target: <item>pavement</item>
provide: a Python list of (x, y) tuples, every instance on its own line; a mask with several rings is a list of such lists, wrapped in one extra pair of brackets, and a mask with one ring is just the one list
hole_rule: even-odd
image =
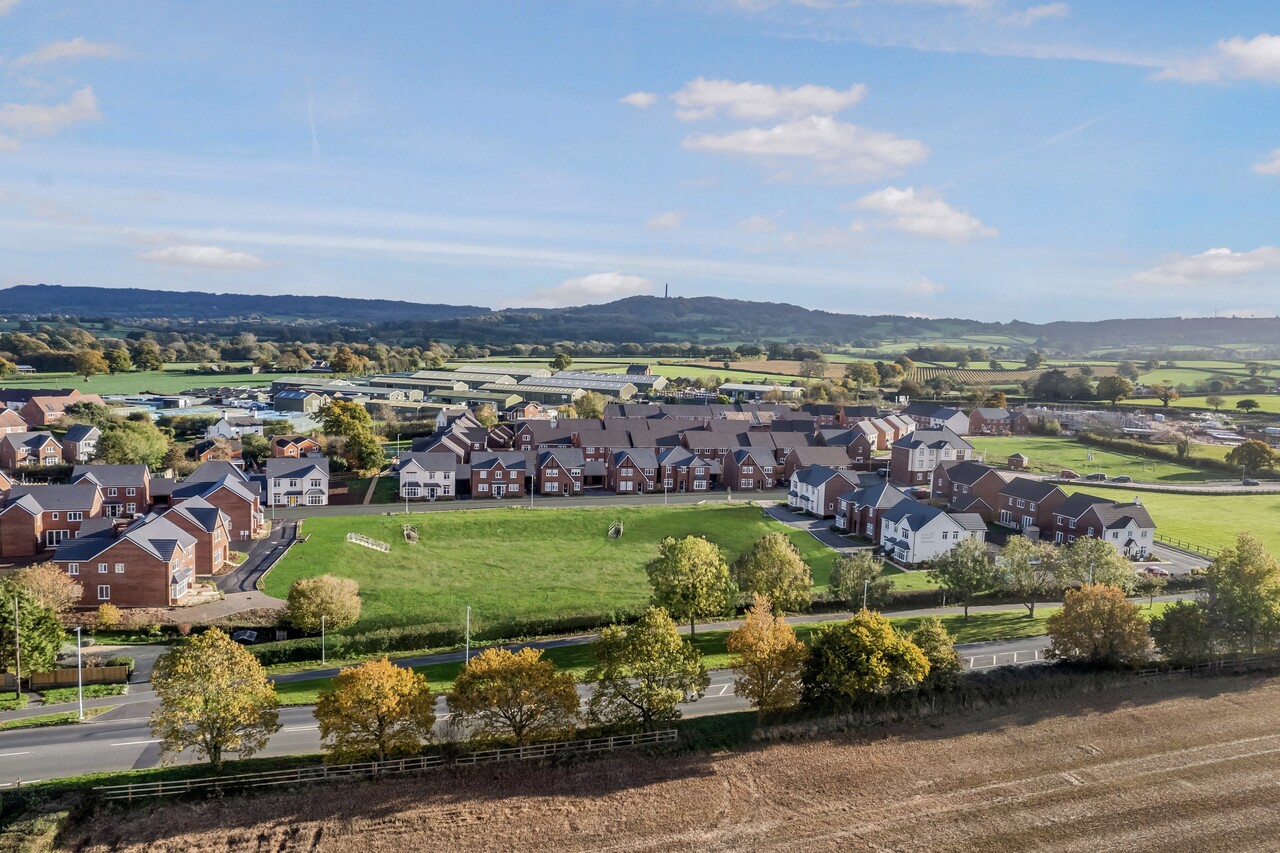
[(771, 517), (794, 528), (806, 531), (821, 543), (843, 554), (850, 554), (871, 549), (872, 545), (868, 542), (853, 540), (831, 530), (833, 519), (821, 519), (808, 515), (794, 512), (787, 508), (774, 503), (765, 506), (765, 512)]

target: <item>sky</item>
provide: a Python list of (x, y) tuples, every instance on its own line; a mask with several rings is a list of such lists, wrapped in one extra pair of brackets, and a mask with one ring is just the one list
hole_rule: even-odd
[(85, 0), (0, 0), (0, 286), (37, 283), (273, 294), (321, 294), (502, 307), (558, 306), (661, 293), (784, 302), (837, 312), (1034, 321), (1156, 316), (1276, 315), (1280, 304), (1280, 34), (1275, 5), (1255, 2), (964, 0), (597, 0), (383, 2), (89, 2)]

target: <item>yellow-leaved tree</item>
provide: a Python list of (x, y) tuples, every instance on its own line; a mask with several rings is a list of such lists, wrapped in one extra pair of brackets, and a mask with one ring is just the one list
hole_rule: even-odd
[(557, 670), (553, 662), (542, 659), (542, 650), (527, 648), (514, 652), (500, 648), (489, 648), (474, 657), (455, 680), (453, 692), (448, 697), (449, 706), (464, 727), (469, 727), (476, 738), (483, 740), (512, 740), (518, 747), (536, 740), (552, 740), (573, 736), (579, 719), (579, 700), (573, 676)]
[(359, 619), (361, 611), (358, 582), (327, 574), (316, 577), (299, 579), (293, 582), (288, 593), (286, 607), (282, 615), (283, 621), (294, 628), (309, 633), (321, 633), (322, 624), (330, 631), (337, 631), (355, 624)]
[(167, 761), (185, 749), (193, 748), (199, 756), (208, 758), (215, 771), (221, 771), (224, 753), (235, 753), (244, 758), (262, 750), (273, 733), (279, 730), (277, 696), (261, 665), (253, 655), (217, 628), (211, 628), (163, 655), (157, 660), (152, 676), (152, 685), (161, 705), (150, 716), (152, 734), (160, 739), (162, 753)]
[(734, 685), (735, 694), (746, 698), (764, 716), (796, 705), (800, 699), (801, 687), (800, 674), (809, 649), (796, 637), (794, 629), (782, 617), (772, 615), (772, 603), (768, 596), (756, 594), (742, 626), (729, 634), (726, 642), (727, 650), (734, 655), (732, 667), (737, 676)]
[(330, 687), (320, 692), (315, 711), (327, 756), (335, 762), (354, 762), (372, 758), (381, 761), (393, 756), (416, 753), (431, 736), (435, 721), (435, 698), (424, 676), (383, 658), (340, 670)]

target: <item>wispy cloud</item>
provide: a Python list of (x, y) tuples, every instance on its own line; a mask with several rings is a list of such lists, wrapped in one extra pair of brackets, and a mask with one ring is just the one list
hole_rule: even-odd
[(903, 189), (888, 187), (862, 197), (855, 202), (856, 209), (883, 214), (888, 218), (872, 223), (880, 226), (919, 236), (941, 239), (953, 243), (965, 242), (971, 239), (993, 237), (998, 233), (995, 228), (987, 226), (971, 214), (958, 210), (929, 190), (916, 190), (913, 186)]
[(818, 85), (805, 85), (797, 87), (779, 87), (767, 84), (696, 78), (671, 97), (679, 107), (676, 113), (677, 118), (688, 121), (712, 118), (723, 112), (735, 118), (754, 121), (784, 117), (792, 118), (816, 114), (831, 115), (855, 105), (865, 97), (866, 85), (854, 84), (845, 91)]
[(654, 105), (658, 99), (658, 95), (652, 92), (638, 91), (627, 95), (619, 99), (619, 103), (636, 107), (642, 109), (646, 109)]
[(505, 307), (559, 307), (610, 302), (624, 297), (652, 293), (655, 287), (654, 282), (641, 276), (624, 274), (616, 271), (592, 274), (565, 280), (554, 286), (533, 291), (526, 296), (509, 300)]
[(940, 295), (946, 292), (947, 288), (944, 284), (933, 281), (926, 277), (922, 277), (918, 280), (903, 287), (903, 292), (911, 295), (924, 296), (933, 296)]
[(1280, 175), (1280, 147), (1271, 152), (1269, 160), (1257, 163), (1254, 167), (1254, 171), (1259, 174), (1270, 175)]
[(1240, 36), (1218, 41), (1208, 53), (1173, 63), (1154, 75), (1154, 79), (1195, 83), (1218, 82), (1230, 80), (1251, 80), (1280, 85), (1280, 36), (1263, 33), (1247, 40)]
[(747, 233), (770, 233), (775, 231), (777, 226), (773, 219), (767, 216), (759, 215), (745, 218), (738, 223), (739, 229)]
[(129, 54), (124, 48), (117, 45), (107, 43), (89, 42), (81, 36), (71, 40), (55, 42), (41, 47), (30, 53), (15, 59), (9, 64), (14, 67), (23, 67), (60, 61), (75, 61), (88, 58), (113, 59), (124, 58)]
[(11, 11), (18, 6), (21, 0), (0, 0), (0, 16), (6, 15)]
[(1175, 256), (1164, 264), (1132, 276), (1131, 282), (1139, 284), (1174, 285), (1188, 285), (1210, 280), (1237, 277), (1280, 265), (1280, 248), (1264, 246), (1251, 251), (1237, 252), (1227, 248), (1214, 248), (1193, 256)]
[[(85, 86), (73, 94), (67, 103), (52, 105), (7, 103), (0, 107), (0, 128), (7, 130), (16, 137), (51, 136), (66, 128), (86, 122), (100, 120), (101, 116), (92, 88)], [(0, 149), (16, 147), (16, 139), (0, 135)]]
[(1028, 28), (1041, 21), (1065, 18), (1070, 14), (1070, 7), (1067, 3), (1059, 2), (1053, 2), (1029, 7), (1009, 13), (1000, 17), (999, 22), (1004, 25), (1021, 28)]
[(206, 245), (175, 245), (142, 253), (137, 256), (141, 260), (155, 263), (225, 270), (253, 270), (267, 267), (268, 263), (259, 257), (249, 253), (229, 250), (218, 246)]
[(683, 222), (683, 213), (679, 211), (671, 211), (658, 214), (649, 219), (646, 224), (649, 229), (660, 230), (672, 230), (680, 227)]

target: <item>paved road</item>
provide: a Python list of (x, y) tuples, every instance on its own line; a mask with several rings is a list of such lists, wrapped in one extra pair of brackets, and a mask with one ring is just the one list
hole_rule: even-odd
[(259, 578), (281, 558), (297, 535), (297, 523), (294, 519), (275, 523), (269, 536), (253, 543), (243, 563), (234, 571), (216, 578), (217, 588), (225, 593), (254, 592)]
[(1154, 554), (1169, 565), (1165, 567), (1173, 574), (1189, 574), (1192, 570), (1207, 567), (1211, 561), (1209, 558), (1163, 544), (1155, 543), (1152, 548)]
[(794, 528), (806, 531), (821, 543), (843, 554), (850, 554), (859, 551), (872, 549), (872, 545), (868, 542), (850, 539), (831, 530), (833, 519), (821, 519), (793, 512), (787, 508), (773, 503), (765, 506), (766, 513), (771, 517)]
[[(151, 693), (86, 702), (87, 706), (113, 705), (117, 708), (83, 725), (8, 731), (0, 731), (0, 788), (84, 773), (114, 771), (157, 766), (160, 761), (158, 742), (151, 734), (147, 718), (156, 701)], [(295, 706), (280, 710), (281, 731), (273, 736), (262, 756), (274, 756), (319, 752), (320, 741), (312, 706)], [(1042, 657), (1045, 638), (1030, 638), (1026, 640), (956, 646), (966, 666), (977, 669), (1035, 662)], [(711, 683), (702, 699), (681, 705), (684, 717), (696, 717), (748, 709), (747, 703), (733, 692), (733, 673), (724, 669), (711, 672)], [(447, 738), (455, 736), (447, 706), (442, 696), (437, 703), (437, 736)], [(578, 685), (585, 705), (591, 685)], [(195, 760), (193, 755), (185, 754), (177, 760), (186, 764)]]

